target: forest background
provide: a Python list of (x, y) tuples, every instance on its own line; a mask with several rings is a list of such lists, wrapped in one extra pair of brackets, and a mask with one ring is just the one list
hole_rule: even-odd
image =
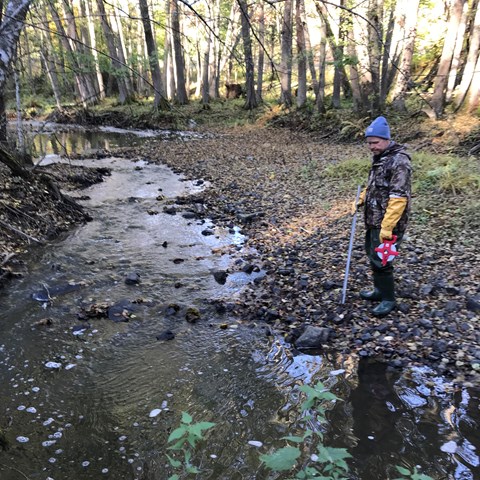
[[(480, 11), (477, 0), (366, 0), (362, 1), (342, 0), (256, 0), (138, 1), (116, 0), (11, 0), (5, 3), (0, 27), (2, 59), (0, 63), (0, 115), (5, 119), (6, 107), (10, 107), (24, 118), (36, 117), (54, 107), (60, 112), (70, 105), (86, 109), (103, 104), (147, 106), (152, 116), (171, 118), (165, 112), (174, 113), (178, 120), (186, 115), (177, 107), (193, 102), (207, 110), (220, 99), (244, 96), (243, 108), (251, 112), (261, 107), (281, 107), (280, 113), (291, 113), (293, 108), (317, 119), (339, 120), (347, 135), (362, 133), (364, 125), (354, 119), (369, 119), (390, 109), (399, 112), (439, 119), (446, 113), (461, 112), (476, 116), (480, 99)], [(0, 129), (0, 140), (7, 141), (6, 124), (4, 120)]]

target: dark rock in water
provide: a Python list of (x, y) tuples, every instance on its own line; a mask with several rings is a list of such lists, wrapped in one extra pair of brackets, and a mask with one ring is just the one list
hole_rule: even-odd
[(195, 212), (191, 211), (186, 211), (182, 213), (182, 217), (186, 219), (194, 219), (198, 216), (197, 215)]
[(109, 319), (115, 322), (129, 322), (131, 314), (135, 311), (137, 307), (128, 300), (121, 300), (109, 307), (107, 313)]
[(185, 317), (186, 321), (190, 323), (196, 323), (200, 318), (200, 314), (199, 310), (193, 307), (189, 307), (186, 312)]
[(125, 280), (125, 284), (130, 285), (135, 285), (140, 283), (140, 275), (137, 273), (130, 273), (126, 276)]
[(164, 207), (163, 212), (170, 215), (176, 215), (177, 211), (177, 210), (174, 206), (170, 206), (168, 207)]
[(210, 229), (208, 229), (208, 228), (201, 231), (202, 235), (207, 236), (209, 236), (214, 235), (214, 231)]
[(81, 332), (90, 328), (91, 328), (90, 324), (86, 323), (85, 323), (81, 325), (76, 325), (72, 327), (72, 333), (77, 335)]
[(156, 339), (159, 340), (167, 341), (172, 340), (175, 338), (175, 334), (170, 330), (167, 330), (156, 336)]
[(224, 285), (226, 282), (228, 275), (228, 273), (224, 271), (215, 271), (214, 273), (213, 271), (214, 280), (215, 278), (216, 282), (222, 285)]
[(320, 348), (328, 341), (330, 334), (330, 329), (322, 327), (317, 327), (309, 325), (295, 343), (295, 345), (298, 349), (307, 348)]
[(67, 284), (63, 285), (55, 286), (52, 287), (44, 286), (42, 290), (32, 293), (31, 297), (35, 300), (41, 302), (48, 302), (54, 297), (68, 293), (74, 291), (78, 290), (83, 286), (80, 284)]
[(168, 244), (167, 240), (166, 242), (165, 240), (162, 244), (163, 249), (164, 248), (167, 248)]
[(181, 307), (177, 304), (172, 303), (167, 306), (165, 310), (165, 315), (169, 316), (174, 315), (179, 312)]
[(179, 264), (184, 262), (185, 260), (181, 258), (177, 258), (170, 260), (175, 264)]
[(53, 319), (49, 317), (45, 318), (44, 318), (38, 321), (33, 324), (33, 327), (38, 327), (51, 326), (53, 323)]

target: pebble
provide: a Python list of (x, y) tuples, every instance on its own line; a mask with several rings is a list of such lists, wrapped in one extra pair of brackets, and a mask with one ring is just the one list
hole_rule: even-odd
[(259, 441), (254, 440), (250, 440), (249, 442), (248, 440), (248, 444), (255, 447), (262, 447), (263, 445), (263, 443)]
[(158, 409), (154, 409), (149, 413), (149, 417), (152, 418), (156, 417), (157, 416), (161, 413), (162, 410), (157, 408)]
[(29, 442), (29, 438), (25, 436), (19, 436), (15, 439), (20, 443), (25, 443)]

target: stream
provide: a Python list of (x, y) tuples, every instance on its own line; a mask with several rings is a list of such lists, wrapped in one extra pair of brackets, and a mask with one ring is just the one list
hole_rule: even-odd
[[(246, 479), (293, 478), (287, 475), (269, 473), (259, 460), (260, 455), (287, 445), (282, 436), (302, 434), (299, 385), (322, 382), (341, 399), (328, 405), (327, 424), (322, 427), (327, 445), (349, 449), (352, 479), (383, 480), (400, 476), (395, 466), (418, 470), (436, 479), (480, 479), (479, 389), (472, 386), (456, 386), (426, 368), (395, 370), (377, 362), (345, 355), (309, 355), (293, 352), (281, 337), (268, 335), (264, 325), (230, 316), (229, 307), (256, 278), (265, 274), (258, 268), (247, 274), (241, 268), (255, 252), (247, 251), (240, 228), (223, 229), (206, 218), (164, 212), (179, 197), (209, 187), (201, 181), (187, 181), (165, 166), (113, 157), (92, 160), (70, 160), (73, 164), (112, 168), (112, 175), (103, 182), (77, 193), (94, 219), (47, 246), (35, 247), (25, 257), (24, 275), (0, 291), (0, 431), (4, 432), (10, 448), (0, 451), (0, 479), (82, 480), (87, 479), (164, 480), (177, 471), (168, 466), (167, 442), (170, 432), (179, 426), (182, 412), (188, 412), (195, 421), (215, 422), (191, 460), (202, 472), (189, 478), (237, 480)], [(147, 140), (147, 135), (109, 130), (98, 133), (63, 132), (61, 144), (71, 152), (111, 148)], [(59, 132), (36, 135), (36, 149), (43, 152), (44, 161), (60, 161)], [(214, 273), (235, 270), (221, 283)]]

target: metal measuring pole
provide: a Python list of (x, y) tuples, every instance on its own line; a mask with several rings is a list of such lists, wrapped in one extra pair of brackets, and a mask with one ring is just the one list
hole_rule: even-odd
[[(355, 231), (356, 226), (357, 214), (357, 210), (356, 208), (353, 217), (352, 224), (351, 228), (349, 246), (348, 250), (347, 261), (342, 291), (342, 295), (341, 304), (345, 304), (346, 295), (348, 280), (350, 265), (352, 251)], [(359, 184), (357, 191), (355, 205), (357, 205), (359, 198), (361, 190), (361, 186)]]

